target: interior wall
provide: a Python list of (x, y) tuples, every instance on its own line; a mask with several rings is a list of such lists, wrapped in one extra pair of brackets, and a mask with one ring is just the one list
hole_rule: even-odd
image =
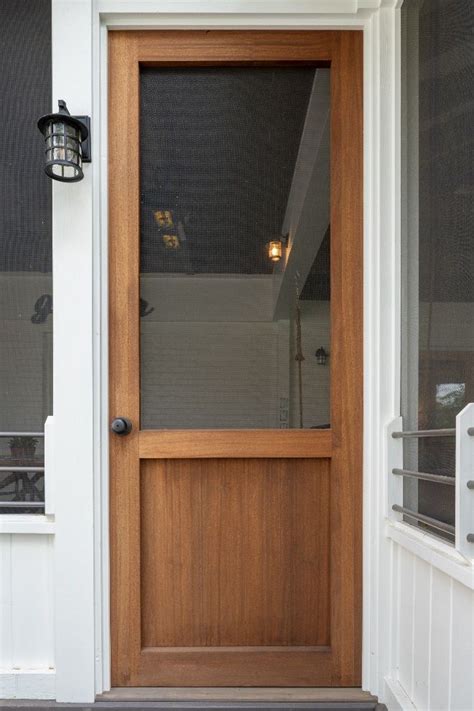
[[(172, 427), (263, 428), (299, 427), (299, 405), (293, 304), (287, 308), (287, 319), (273, 320), (272, 277), (175, 277), (147, 274), (142, 280), (142, 296), (154, 310), (141, 319), (142, 339), (142, 426), (146, 428)], [(305, 359), (302, 363), (304, 426), (309, 427), (329, 423), (329, 367), (316, 364), (315, 351), (322, 345), (329, 353), (329, 302), (301, 301), (302, 341)]]
[[(302, 363), (303, 407), (303, 422), (304, 428), (330, 424), (330, 301), (300, 301), (302, 351), (305, 359)], [(295, 324), (293, 318), (290, 357), (291, 427), (298, 427), (299, 417), (298, 372), (298, 365), (295, 359)], [(315, 351), (323, 346), (329, 356), (325, 365), (319, 365), (315, 356)]]
[[(2, 385), (2, 426), (6, 431), (15, 430), (23, 431), (32, 430), (41, 430), (48, 415), (52, 414), (52, 314), (48, 315), (43, 323), (32, 323), (31, 318), (35, 312), (34, 305), (41, 294), (51, 294), (51, 276), (46, 274), (1, 272), (0, 277), (0, 327), (2, 336), (0, 340), (0, 381)], [(8, 439), (3, 439), (0, 444), (2, 451), (8, 446)]]

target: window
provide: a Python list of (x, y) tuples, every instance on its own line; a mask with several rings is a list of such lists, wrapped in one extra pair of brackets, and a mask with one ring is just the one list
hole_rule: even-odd
[(42, 513), (44, 504), (44, 451), (43, 432), (45, 419), (52, 411), (52, 289), (51, 266), (51, 186), (43, 171), (43, 142), (36, 126), (39, 116), (49, 111), (51, 106), (51, 17), (50, 0), (3, 0), (0, 4), (0, 97), (1, 130), (0, 137), (0, 321), (2, 333), (0, 340), (0, 386), (1, 398), (0, 421), (0, 513)]
[[(402, 411), (405, 430), (449, 430), (439, 437), (404, 439), (404, 469), (455, 477), (455, 418), (465, 405), (474, 400), (474, 92), (474, 4), (468, 0), (405, 0), (402, 10), (402, 154), (402, 269), (403, 273), (402, 308)], [(450, 525), (455, 525), (455, 486), (405, 477), (404, 483), (404, 505), (413, 511)], [(408, 522), (421, 526), (452, 541), (453, 533), (407, 518)]]

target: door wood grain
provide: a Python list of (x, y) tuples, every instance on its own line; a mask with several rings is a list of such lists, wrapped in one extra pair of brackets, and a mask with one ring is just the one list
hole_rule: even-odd
[[(116, 686), (360, 686), (361, 675), (362, 400), (362, 217), (362, 34), (357, 31), (114, 31), (109, 34), (109, 255), (110, 418), (128, 416), (134, 427), (129, 437), (110, 436), (110, 505), (112, 684)], [(169, 66), (289, 64), (293, 62), (331, 67), (331, 430), (204, 432), (140, 430), (139, 365), (139, 65)]]

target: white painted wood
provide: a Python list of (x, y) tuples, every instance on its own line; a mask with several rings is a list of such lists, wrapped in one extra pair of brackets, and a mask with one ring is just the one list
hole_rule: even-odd
[[(430, 638), (428, 642), (430, 658), (429, 691), (427, 709), (448, 709), (451, 678), (451, 642), (452, 600), (452, 579), (434, 568), (432, 574), (431, 597), (431, 613)], [(418, 635), (418, 623), (415, 631)]]
[(50, 415), (46, 420), (44, 430), (45, 437), (44, 442), (44, 455), (45, 477), (45, 515), (54, 515), (54, 493), (55, 489), (54, 478), (55, 471), (54, 466), (54, 418)]
[(474, 482), (474, 435), (468, 435), (468, 428), (474, 428), (474, 403), (470, 403), (456, 416), (456, 547), (459, 552), (474, 563), (474, 539), (471, 543), (466, 539), (469, 534), (474, 535), (474, 488), (467, 488), (468, 481)]
[(398, 681), (388, 676), (384, 680), (384, 691), (382, 697), (386, 706), (387, 706), (388, 711), (415, 711), (415, 707), (405, 690)]
[(377, 9), (383, 4), (383, 0), (296, 0), (292, 4), (285, 0), (274, 0), (270, 3), (266, 0), (233, 0), (227, 3), (220, 0), (207, 0), (198, 6), (195, 0), (181, 0), (179, 6), (171, 0), (165, 0), (159, 3), (154, 0), (100, 0), (97, 4), (99, 13), (118, 15), (130, 14), (139, 16), (159, 12), (165, 15), (193, 14), (198, 13), (216, 15), (253, 15), (258, 23), (260, 16), (268, 14), (282, 14), (286, 16), (311, 15), (322, 15), (355, 14), (360, 11)]
[(54, 664), (53, 655), (53, 626), (52, 603), (53, 599), (51, 537), (22, 535), (12, 537), (11, 580), (12, 628), (13, 629), (11, 662), (14, 669), (27, 668), (31, 669), (47, 667), (52, 668)]
[(398, 669), (398, 677), (410, 698), (413, 699), (414, 676), (414, 647), (415, 625), (414, 613), (415, 579), (415, 557), (401, 548), (399, 555), (398, 578), (399, 602), (399, 614), (398, 618), (399, 636), (396, 665)]
[(364, 240), (364, 488), (364, 602), (363, 685), (384, 700), (386, 677), (398, 662), (403, 588), (398, 583), (399, 552), (384, 535), (384, 524), (387, 513), (387, 444), (384, 435), (387, 424), (400, 415), (399, 384), (400, 323), (399, 304), (399, 159), (396, 116), (398, 91), (398, 15), (393, 8), (385, 8), (372, 15), (364, 34), (365, 77), (364, 82), (364, 144), (365, 217)]
[(10, 514), (0, 516), (0, 534), (12, 533), (17, 534), (32, 534), (49, 535), (54, 533), (55, 529), (54, 521), (52, 517), (33, 514), (24, 514), (20, 515)]
[(53, 700), (55, 697), (55, 671), (42, 671), (16, 670), (7, 672), (0, 671), (0, 698), (5, 699), (32, 699), (36, 700), (45, 699), (49, 699)]
[(0, 538), (0, 637), (0, 669), (12, 669), (12, 594), (11, 590), (12, 578), (11, 572), (12, 568), (12, 535), (1, 535)]
[[(399, 600), (391, 613), (396, 617), (399, 634), (398, 643), (393, 646), (391, 668), (384, 681), (384, 689), (381, 698), (389, 708), (415, 708), (431, 711), (466, 711), (473, 708), (474, 628), (474, 592), (468, 587), (402, 546), (394, 542), (400, 563), (397, 569), (397, 585)], [(393, 524), (400, 527), (407, 528), (404, 524)], [(397, 691), (403, 690), (401, 697)], [(394, 702), (394, 694), (398, 701)]]
[(387, 516), (394, 521), (403, 521), (403, 516), (392, 509), (393, 504), (403, 505), (403, 477), (392, 473), (393, 469), (398, 469), (403, 468), (403, 440), (392, 436), (394, 432), (399, 432), (403, 430), (403, 421), (401, 416), (393, 419), (385, 429), (385, 438), (387, 454), (385, 470), (387, 474), (388, 483), (387, 488), (388, 497), (387, 502)]
[[(418, 429), (419, 355), (419, 235), (418, 231), (419, 155), (418, 144), (419, 138), (418, 101), (419, 83), (418, 44), (419, 7), (411, 0), (407, 7), (407, 25), (400, 57), (403, 75), (401, 79), (400, 112), (400, 149), (403, 156), (401, 182), (400, 226), (401, 230), (401, 261), (403, 266), (401, 274), (401, 382), (402, 394), (401, 401), (405, 430), (414, 430)], [(402, 500), (408, 508), (418, 511), (418, 480), (407, 478), (404, 483)], [(404, 441), (404, 454), (405, 468), (418, 470), (418, 439)], [(410, 114), (406, 114), (409, 106)]]
[(461, 584), (454, 582), (452, 589), (451, 651), (451, 678), (449, 708), (453, 711), (471, 711), (474, 707), (474, 676), (473, 672), (474, 664), (474, 592)]
[[(55, 546), (55, 618), (56, 697), (58, 701), (93, 702), (95, 693), (94, 682), (95, 660), (94, 629), (94, 520), (93, 395), (95, 386), (93, 368), (94, 325), (93, 320), (92, 197), (93, 187), (91, 165), (85, 164), (83, 181), (72, 184), (53, 183), (53, 276), (55, 293), (54, 334), (55, 496), (56, 531)], [(53, 99), (65, 98), (71, 113), (92, 115), (92, 0), (52, 0)], [(96, 136), (92, 134), (92, 159), (97, 162), (99, 145)]]
[(54, 698), (53, 594), (53, 538), (48, 535), (8, 534), (0, 534), (0, 698)]
[(454, 547), (431, 534), (403, 523), (386, 522), (386, 535), (400, 547), (408, 551), (459, 582), (474, 591), (474, 568), (464, 557), (456, 551)]
[(414, 586), (413, 615), (414, 634), (413, 639), (413, 684), (411, 698), (416, 708), (423, 709), (429, 708), (428, 703), (429, 674), (430, 666), (430, 646), (432, 621), (431, 616), (431, 608), (432, 570), (430, 566), (419, 558), (414, 558), (415, 574)]

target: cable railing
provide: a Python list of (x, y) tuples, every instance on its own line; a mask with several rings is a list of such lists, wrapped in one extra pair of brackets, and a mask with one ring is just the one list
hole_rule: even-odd
[(30, 431), (1, 431), (0, 439), (10, 438), (10, 453), (0, 454), (0, 513), (42, 513), (45, 507), (44, 496), (44, 475), (45, 471), (44, 454), (38, 455), (36, 450), (37, 440), (44, 439), (44, 432)]
[[(389, 469), (393, 478), (401, 480), (399, 484), (389, 485), (389, 505), (392, 511), (402, 516), (401, 521), (419, 526), (427, 531), (452, 540), (460, 550), (470, 557), (474, 557), (474, 550), (468, 545), (474, 543), (474, 533), (472, 527), (472, 517), (474, 512), (474, 405), (469, 405), (458, 415), (455, 428), (424, 429), (403, 431), (401, 418), (395, 419), (389, 429), (394, 445), (389, 447)], [(406, 467), (403, 463), (403, 447), (395, 445), (395, 441), (437, 439), (453, 439), (456, 446), (455, 470), (451, 476), (449, 472), (423, 471)], [(455, 523), (446, 522), (430, 510), (428, 514), (405, 505), (404, 488), (401, 482), (407, 479), (439, 485), (455, 490)]]

